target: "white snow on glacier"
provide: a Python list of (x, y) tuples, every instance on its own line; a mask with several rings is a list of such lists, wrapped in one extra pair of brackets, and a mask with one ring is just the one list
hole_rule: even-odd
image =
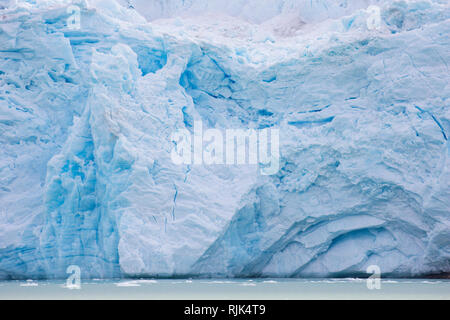
[[(442, 0), (383, 1), (369, 0), (179, 1), (124, 1), (2, 0), (0, 10), (0, 278), (41, 277), (64, 277), (68, 265), (80, 265), (84, 277), (197, 275), (202, 276), (267, 276), (298, 277), (362, 275), (369, 265), (378, 264), (384, 274), (392, 276), (414, 276), (430, 273), (450, 272), (450, 110), (449, 105), (450, 5)], [(192, 120), (201, 120), (206, 128), (280, 128), (281, 170), (274, 176), (261, 176), (255, 166), (197, 165), (174, 165), (170, 158), (172, 133), (181, 128), (192, 130)], [(71, 4), (80, 8), (80, 29), (67, 28)], [(380, 28), (369, 28), (370, 4), (380, 6)]]

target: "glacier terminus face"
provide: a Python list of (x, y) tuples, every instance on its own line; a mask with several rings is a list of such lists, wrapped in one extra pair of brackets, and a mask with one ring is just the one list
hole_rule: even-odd
[(0, 279), (65, 278), (68, 266), (79, 266), (82, 278), (144, 277), (364, 277), (369, 266), (378, 266), (384, 277), (409, 277), (450, 274), (450, 6), (447, 0), (274, 0), (270, 1), (168, 0), (0, 0)]

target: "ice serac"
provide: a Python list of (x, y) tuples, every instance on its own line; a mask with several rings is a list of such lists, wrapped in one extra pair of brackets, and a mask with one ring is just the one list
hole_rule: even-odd
[[(261, 1), (155, 1), (144, 7), (140, 1), (75, 1), (80, 10), (80, 29), (67, 28), (71, 12), (66, 1), (7, 1), (0, 9), (0, 278), (43, 277), (64, 277), (68, 265), (80, 265), (84, 277), (153, 276), (197, 275), (202, 276), (258, 276), (295, 277), (363, 275), (369, 265), (378, 265), (387, 276), (412, 276), (450, 271), (450, 110), (449, 106), (450, 8), (446, 1), (270, 1), (270, 6), (256, 5)], [(176, 165), (171, 161), (172, 133), (179, 129), (194, 130), (194, 120), (201, 120), (205, 129), (279, 128), (281, 160), (279, 173), (262, 177), (255, 166), (199, 165)], [(375, 28), (366, 22), (373, 13), (367, 6), (380, 5), (380, 24)]]

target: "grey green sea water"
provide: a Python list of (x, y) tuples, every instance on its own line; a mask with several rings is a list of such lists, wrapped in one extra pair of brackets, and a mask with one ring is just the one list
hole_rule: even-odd
[(340, 300), (357, 299), (396, 299), (400, 300), (421, 299), (439, 299), (450, 300), (450, 279), (381, 279), (380, 289), (369, 289), (366, 280), (362, 279), (220, 279), (196, 280), (176, 279), (135, 279), (99, 280), (83, 280), (79, 289), (70, 289), (64, 280), (46, 281), (29, 280), (25, 281), (6, 281), (0, 282), (0, 299), (115, 299), (182, 300), (186, 299), (233, 300), (243, 299), (250, 300), (264, 300), (269, 299), (280, 300), (303, 299), (336, 299)]

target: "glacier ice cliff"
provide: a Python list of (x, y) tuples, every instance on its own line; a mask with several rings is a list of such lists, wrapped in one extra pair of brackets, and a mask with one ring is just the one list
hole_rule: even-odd
[[(450, 75), (450, 6), (445, 0), (377, 1), (330, 0), (222, 1), (112, 1), (108, 0), (52, 1), (0, 1), (0, 278), (62, 278), (69, 265), (80, 265), (83, 277), (160, 276), (260, 277), (323, 277), (364, 275), (368, 265), (378, 265), (386, 276), (412, 276), (450, 272)], [(171, 160), (171, 134), (178, 129), (192, 130), (193, 118), (210, 128), (280, 128), (281, 162), (278, 174), (262, 176), (254, 165), (175, 165)], [(368, 28), (369, 5), (380, 6), (380, 24), (376, 29)], [(67, 8), (76, 5), (80, 11), (80, 28), (69, 28), (67, 21), (73, 12)]]

